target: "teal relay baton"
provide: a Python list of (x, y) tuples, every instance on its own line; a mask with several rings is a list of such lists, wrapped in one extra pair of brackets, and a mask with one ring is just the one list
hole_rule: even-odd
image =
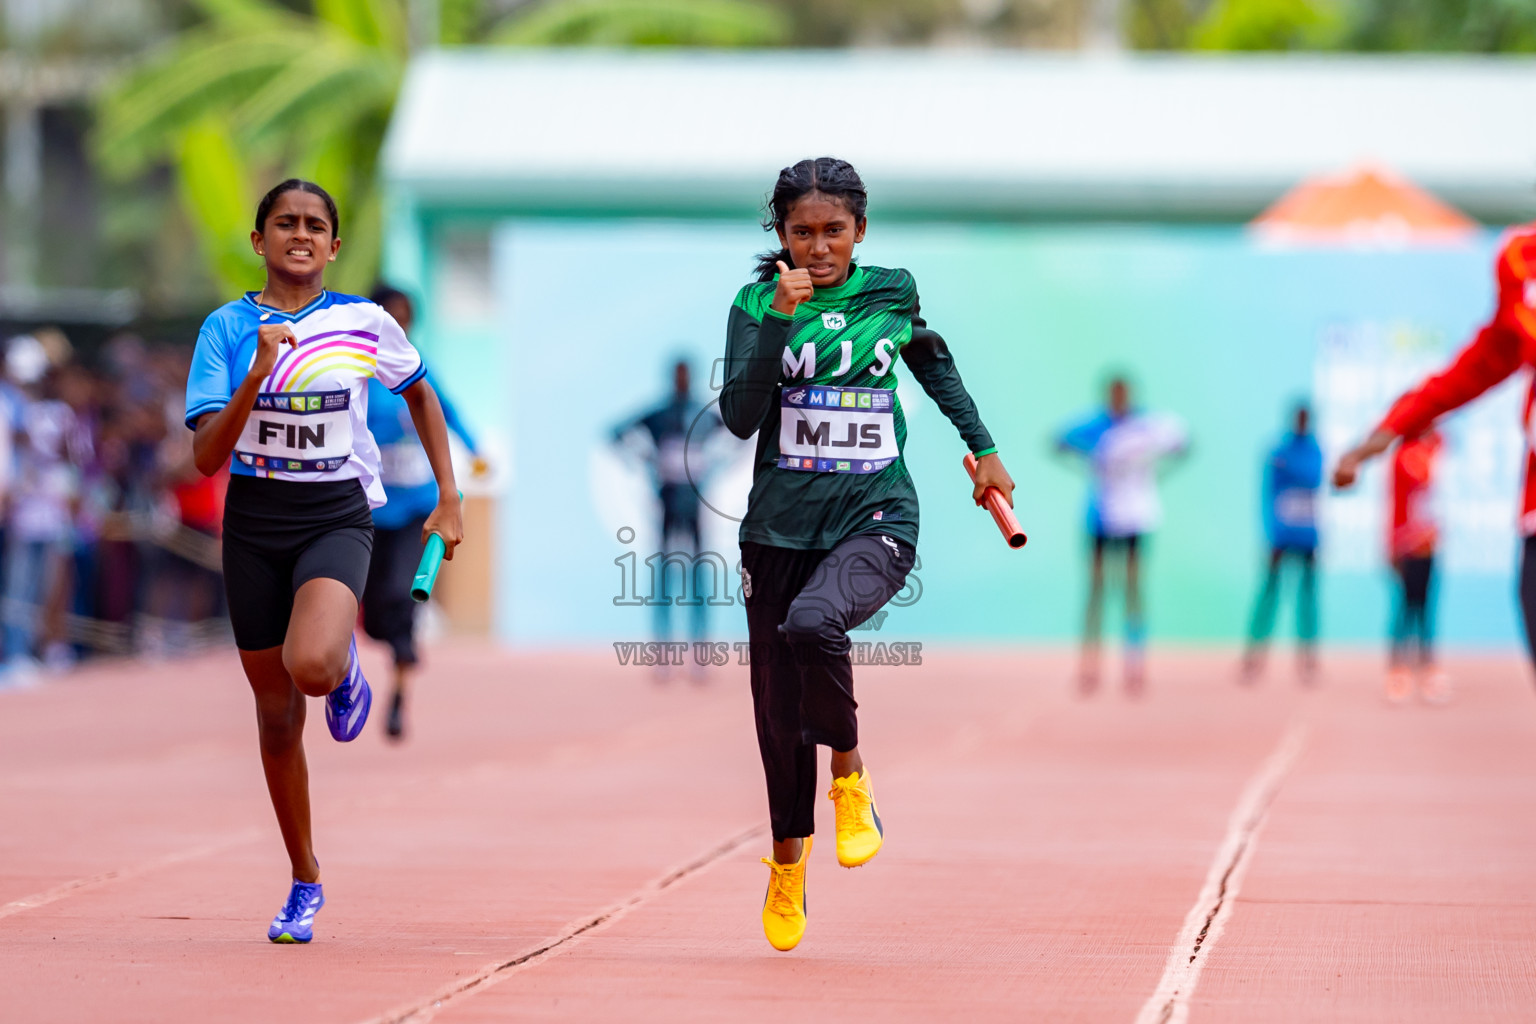
[[(445, 552), (445, 543), (440, 535), (433, 533), (428, 536), (423, 554), (411, 587), (411, 598), (421, 604), (429, 599), (441, 567)], [(459, 491), (459, 497), (462, 502), (463, 496)]]

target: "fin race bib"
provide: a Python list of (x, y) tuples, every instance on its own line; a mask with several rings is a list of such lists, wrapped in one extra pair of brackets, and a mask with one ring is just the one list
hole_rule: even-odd
[(291, 472), (326, 472), (341, 468), (352, 454), (353, 442), (349, 390), (323, 392), (259, 394), (234, 453), (241, 463), (256, 470)]

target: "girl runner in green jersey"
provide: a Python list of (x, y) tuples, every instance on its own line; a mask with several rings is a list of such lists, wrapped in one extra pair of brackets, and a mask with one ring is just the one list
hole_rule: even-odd
[(918, 528), (918, 498), (901, 454), (907, 427), (896, 393), (895, 361), (898, 356), (958, 430), (979, 463), (972, 497), (979, 505), (987, 487), (997, 487), (1010, 501), (1013, 487), (942, 338), (923, 321), (911, 273), (854, 264), (854, 245), (865, 237), (867, 192), (855, 169), (845, 161), (823, 157), (782, 169), (770, 198), (770, 221), (784, 248), (760, 258), (758, 282), (742, 287), (730, 312), (721, 413), (727, 427), (743, 439), (758, 433), (753, 484), (740, 531), (743, 591), (751, 644), (751, 683), (758, 740), (767, 782), (774, 845), (762, 918), (765, 934), (775, 949), (793, 949), (805, 930), (805, 872), (814, 826), (817, 745), (830, 746), (838, 861), (847, 868), (863, 865), (879, 851), (884, 833), (859, 748), (849, 632), (901, 590), (914, 562)]

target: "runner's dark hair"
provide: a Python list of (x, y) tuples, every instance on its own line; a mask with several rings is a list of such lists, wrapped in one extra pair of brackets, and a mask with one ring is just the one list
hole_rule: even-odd
[(335, 202), (329, 193), (321, 186), (311, 181), (297, 178), (289, 178), (274, 186), (260, 201), (257, 208), (255, 220), (255, 230), (259, 233), (264, 232), (264, 226), (274, 204), (280, 196), (290, 191), (298, 190), (318, 196), (324, 203), (331, 220), (332, 238), (340, 237), (339, 216)]
[[(831, 157), (821, 157), (800, 161), (782, 169), (767, 202), (767, 214), (763, 223), (764, 230), (783, 229), (794, 202), (812, 193), (819, 193), (842, 203), (857, 223), (865, 220), (868, 199), (866, 187), (854, 167), (846, 161)], [(760, 254), (757, 259), (756, 273), (758, 281), (771, 281), (777, 272), (777, 262), (782, 261), (789, 266), (794, 266), (788, 247)]]

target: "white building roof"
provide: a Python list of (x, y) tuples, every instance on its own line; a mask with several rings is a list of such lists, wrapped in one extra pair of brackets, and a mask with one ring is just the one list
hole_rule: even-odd
[(632, 212), (756, 208), (780, 167), (804, 156), (841, 155), (861, 169), (883, 214), (931, 215), (1248, 217), (1307, 175), (1367, 160), (1392, 168), (1474, 214), (1497, 222), (1536, 213), (1536, 59), (1463, 57), (1103, 57), (911, 50), (754, 52), (462, 50), (425, 55), (411, 67), (385, 148), (386, 179), (432, 204)]

